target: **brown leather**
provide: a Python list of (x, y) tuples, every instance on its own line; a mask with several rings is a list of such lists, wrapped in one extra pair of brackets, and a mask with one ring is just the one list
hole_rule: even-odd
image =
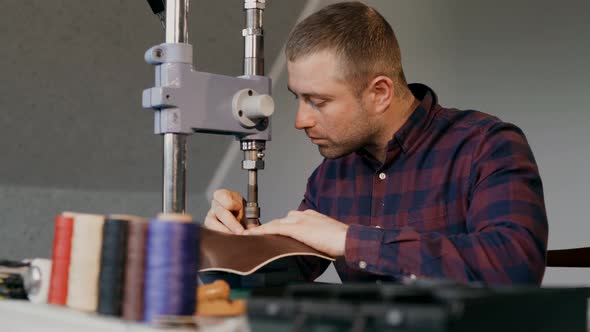
[(247, 275), (252, 273), (269, 263), (282, 257), (302, 255), (310, 255), (320, 257), (332, 261), (335, 259), (291, 238), (278, 235), (245, 236), (223, 233), (211, 230), (201, 227), (200, 240), (201, 253), (200, 260), (200, 272), (211, 271), (221, 271), (234, 273), (242, 275)]
[(585, 247), (581, 248), (577, 248), (556, 250), (549, 250), (547, 254), (547, 261), (546, 266), (551, 267), (590, 267), (590, 247)]

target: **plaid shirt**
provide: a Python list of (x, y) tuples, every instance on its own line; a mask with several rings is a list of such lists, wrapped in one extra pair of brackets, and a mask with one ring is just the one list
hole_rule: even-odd
[[(388, 144), (385, 163), (381, 163), (363, 150), (332, 160), (325, 159), (309, 178), (307, 189), (299, 210), (312, 209), (349, 225), (344, 255), (334, 263), (342, 281), (399, 280), (404, 277), (446, 278), (461, 282), (482, 282), (490, 284), (530, 283), (539, 285), (544, 274), (548, 229), (542, 185), (534, 157), (523, 133), (519, 128), (484, 113), (444, 108), (438, 105), (435, 93), (425, 85), (411, 84), (412, 93), (422, 102)], [(304, 273), (312, 279), (320, 275), (328, 265), (307, 258), (303, 263)]]

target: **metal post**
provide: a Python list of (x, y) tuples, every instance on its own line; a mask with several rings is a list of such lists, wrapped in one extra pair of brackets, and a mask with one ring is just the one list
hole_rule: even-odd
[(262, 25), (263, 15), (264, 1), (255, 1), (245, 0), (246, 24), (246, 29), (243, 30), (244, 42), (244, 75), (250, 76), (255, 75), (264, 76), (264, 50)]
[[(186, 135), (182, 134), (164, 133), (163, 160), (163, 202), (162, 211), (165, 213), (184, 213), (186, 208)], [(187, 43), (188, 39), (187, 20), (189, 0), (166, 0), (166, 43)]]
[[(246, 27), (243, 31), (244, 43), (244, 75), (251, 76), (257, 75), (264, 76), (264, 51), (262, 21), (263, 23), (263, 11), (265, 7), (265, 0), (244, 0), (244, 7), (246, 15)], [(245, 209), (246, 225), (260, 225), (260, 208), (258, 202), (258, 170), (263, 169), (264, 165), (263, 156), (264, 158), (265, 141), (257, 140), (241, 140), (241, 148), (244, 152), (243, 168), (248, 170), (248, 181), (247, 200)], [(248, 165), (246, 169), (244, 165)]]

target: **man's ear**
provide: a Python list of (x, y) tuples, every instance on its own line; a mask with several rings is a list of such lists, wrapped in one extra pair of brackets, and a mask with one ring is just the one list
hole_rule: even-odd
[(369, 87), (370, 94), (372, 98), (372, 103), (374, 107), (376, 113), (383, 113), (388, 109), (392, 102), (395, 92), (394, 90), (395, 88), (394, 82), (389, 77), (385, 76), (377, 76), (370, 82)]

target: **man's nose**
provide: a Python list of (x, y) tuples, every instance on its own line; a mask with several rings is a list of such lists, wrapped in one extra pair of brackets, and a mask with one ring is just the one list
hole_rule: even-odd
[(299, 130), (313, 127), (316, 123), (316, 116), (315, 111), (306, 103), (301, 100), (298, 104), (298, 108), (296, 117), (295, 122), (295, 128)]

